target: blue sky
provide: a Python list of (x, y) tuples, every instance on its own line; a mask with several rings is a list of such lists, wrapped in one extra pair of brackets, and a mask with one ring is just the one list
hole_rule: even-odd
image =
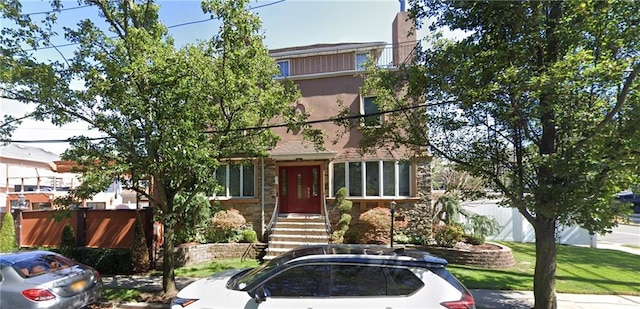
[[(276, 48), (324, 43), (354, 42), (391, 41), (391, 25), (396, 14), (400, 9), (399, 0), (261, 0), (250, 2), (250, 7), (257, 7), (251, 10), (262, 19), (265, 44), (268, 48)], [(45, 123), (26, 120), (12, 136), (12, 140), (34, 140), (65, 139), (75, 135), (86, 134), (86, 125), (79, 123), (58, 127)], [(157, 1), (160, 6), (160, 19), (165, 25), (170, 26), (208, 19), (200, 9), (200, 1), (190, 0), (175, 0), (173, 1)], [(215, 21), (207, 21), (184, 26), (170, 28), (170, 33), (179, 45), (205, 40), (217, 32), (219, 24)], [(95, 7), (90, 7), (64, 11), (59, 14), (59, 23), (66, 26), (72, 26), (82, 19), (89, 18), (97, 24), (101, 24)], [(18, 103), (1, 100), (0, 105), (0, 114), (21, 115), (27, 110), (26, 106)], [(50, 9), (48, 1), (27, 0), (22, 2), (24, 13), (42, 12)], [(38, 143), (29, 145), (41, 147), (56, 153), (62, 153), (68, 145), (64, 143)], [(55, 59), (59, 57), (54, 49), (39, 51), (37, 55), (40, 59)], [(74, 46), (60, 48), (61, 53), (68, 57), (72, 54)], [(77, 1), (62, 1), (65, 8), (78, 7)], [(52, 40), (56, 46), (67, 43), (62, 36)], [(36, 20), (43, 15), (32, 15), (32, 19)]]

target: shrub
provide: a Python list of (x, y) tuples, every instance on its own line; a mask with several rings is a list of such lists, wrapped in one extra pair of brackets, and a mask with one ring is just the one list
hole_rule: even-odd
[(354, 229), (355, 230), (349, 229), (351, 230), (346, 231), (343, 236), (344, 238), (344, 243), (353, 244), (354, 244), (358, 243), (362, 236), (358, 231)]
[(344, 200), (339, 206), (339, 211), (342, 213), (348, 213), (351, 211), (353, 203), (352, 202), (348, 200)]
[(132, 271), (135, 273), (146, 272), (150, 267), (149, 251), (144, 233), (143, 226), (139, 214), (137, 214), (136, 219), (134, 226), (134, 231), (132, 244), (131, 249), (131, 255), (133, 267)]
[(463, 237), (465, 242), (474, 245), (480, 245), (484, 243), (485, 242), (485, 238), (483, 236), (469, 235), (464, 235), (464, 237)]
[[(184, 211), (180, 213), (179, 223), (176, 227), (175, 236), (175, 240), (177, 244), (193, 242), (203, 243), (206, 242), (206, 234), (211, 222), (211, 216), (213, 207), (205, 194), (200, 193), (193, 197), (193, 198), (189, 204), (184, 205)], [(184, 204), (186, 198), (181, 194), (176, 196), (176, 204)]]
[(216, 213), (213, 218), (212, 221), (213, 226), (222, 230), (239, 229), (243, 227), (246, 223), (245, 218), (240, 214), (238, 210), (234, 209), (230, 209), (222, 211)]
[(364, 229), (360, 242), (367, 244), (386, 244), (390, 243), (389, 232), (390, 234), (391, 216), (390, 209), (382, 207), (376, 207), (365, 212), (360, 215), (359, 220), (363, 224), (362, 228)]
[(132, 255), (130, 250), (126, 249), (118, 249), (96, 248), (81, 247), (76, 249), (76, 260), (80, 263), (94, 267), (97, 270), (104, 275), (125, 275), (132, 274), (134, 266), (132, 262)]
[(345, 199), (347, 193), (346, 188), (342, 187), (336, 193), (336, 198), (335, 202), (337, 207), (341, 214), (340, 218), (336, 225), (336, 229), (332, 235), (332, 243), (344, 243), (344, 237), (345, 233), (349, 230), (349, 226), (351, 222), (352, 218), (349, 213), (352, 208), (352, 202)]
[(66, 224), (63, 228), (60, 245), (60, 253), (65, 256), (72, 258), (76, 258), (77, 244), (75, 234), (73, 228), (70, 224)]
[(461, 226), (456, 224), (448, 224), (446, 225), (438, 225), (434, 227), (434, 240), (436, 246), (453, 248), (456, 244), (464, 239), (464, 234), (463, 230)]
[(12, 252), (18, 249), (16, 241), (16, 236), (15, 231), (14, 220), (12, 214), (8, 211), (4, 216), (0, 225), (0, 252)]
[(248, 243), (254, 243), (258, 241), (257, 233), (252, 229), (244, 229), (246, 230), (242, 230), (241, 241), (241, 242)]
[(215, 214), (211, 222), (212, 222), (211, 226), (207, 232), (206, 238), (207, 242), (217, 243), (224, 242), (237, 242), (242, 241), (243, 237), (242, 231), (246, 229), (252, 229), (247, 227), (245, 218), (235, 209), (228, 209), (230, 210), (221, 211)]

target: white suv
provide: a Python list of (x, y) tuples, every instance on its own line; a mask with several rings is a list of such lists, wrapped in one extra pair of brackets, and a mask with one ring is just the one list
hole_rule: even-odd
[(471, 293), (445, 268), (447, 261), (423, 251), (396, 249), (380, 246), (344, 245), (317, 245), (300, 247), (252, 269), (224, 271), (194, 282), (180, 291), (172, 302), (172, 309), (185, 308), (334, 308), (428, 308), (475, 309), (475, 303)]

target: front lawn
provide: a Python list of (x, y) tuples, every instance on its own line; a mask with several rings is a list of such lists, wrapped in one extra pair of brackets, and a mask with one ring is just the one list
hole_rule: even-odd
[[(556, 284), (556, 290), (560, 293), (572, 293), (640, 295), (640, 256), (629, 253), (614, 250), (558, 245)], [(511, 248), (516, 262), (514, 267), (506, 269), (486, 269), (455, 265), (449, 265), (448, 269), (470, 289), (525, 290), (533, 290), (533, 276), (535, 264), (535, 243), (514, 243), (508, 242), (503, 244)]]
[[(255, 260), (228, 259), (226, 260), (218, 260), (198, 265), (175, 268), (175, 277), (203, 278), (217, 272), (230, 269), (236, 269), (256, 267), (259, 263)], [(102, 297), (104, 301), (112, 302), (138, 302), (161, 303), (168, 303), (174, 295), (165, 295), (161, 292), (140, 290), (124, 288), (105, 288)], [(162, 271), (152, 271), (147, 275), (152, 276), (162, 276)]]
[[(556, 287), (558, 293), (575, 293), (640, 295), (640, 256), (620, 251), (612, 250), (559, 245), (557, 259), (558, 265)], [(449, 265), (448, 269), (470, 289), (517, 290), (532, 290), (535, 259), (535, 244), (529, 243), (515, 243), (507, 242), (502, 244), (511, 248), (517, 265), (507, 269), (487, 269), (455, 265)], [(254, 260), (241, 261), (239, 258), (230, 260), (220, 260), (200, 265), (177, 268), (175, 272), (177, 277), (189, 277), (200, 278), (222, 270), (257, 266), (258, 262)], [(129, 301), (168, 302), (171, 298), (160, 293), (152, 293), (130, 289), (117, 289), (105, 289), (104, 299), (110, 301)], [(160, 276), (161, 272), (153, 272), (149, 275)]]

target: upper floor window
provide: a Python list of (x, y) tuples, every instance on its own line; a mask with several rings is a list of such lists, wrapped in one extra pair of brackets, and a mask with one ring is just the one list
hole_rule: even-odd
[(290, 76), (289, 61), (290, 60), (284, 60), (280, 61), (277, 61), (276, 63), (279, 69), (279, 75), (276, 77), (286, 77)]
[(364, 161), (362, 162), (354, 162), (334, 163), (332, 171), (332, 192), (334, 196), (338, 189), (345, 187), (350, 197), (404, 197), (411, 196), (411, 184), (412, 178), (411, 174), (410, 163), (397, 161)]
[(254, 173), (255, 169), (253, 164), (225, 164), (219, 166), (215, 174), (216, 180), (220, 186), (224, 187), (221, 192), (217, 192), (217, 196), (228, 197), (254, 197), (255, 193), (255, 175)]
[(355, 70), (359, 71), (363, 71), (366, 69), (365, 66), (368, 59), (369, 53), (367, 52), (357, 52), (355, 55)]
[(369, 127), (373, 127), (380, 126), (382, 122), (382, 115), (380, 114), (380, 110), (376, 102), (376, 97), (361, 97), (361, 113), (364, 117), (362, 122), (364, 126)]

